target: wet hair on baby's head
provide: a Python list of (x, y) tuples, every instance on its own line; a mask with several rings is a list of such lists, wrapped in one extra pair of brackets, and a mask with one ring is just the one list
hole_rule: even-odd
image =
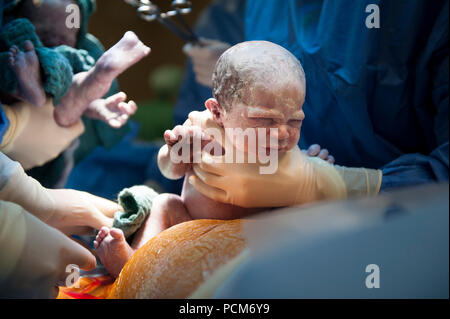
[(230, 48), (221, 55), (215, 67), (212, 80), (213, 85), (212, 90), (213, 96), (218, 102), (221, 107), (228, 111), (234, 101), (244, 101), (249, 92), (254, 86), (261, 85), (283, 85), (297, 81), (305, 88), (305, 74), (300, 62), (292, 53), (280, 46), (271, 42), (265, 41), (246, 41), (238, 44)]

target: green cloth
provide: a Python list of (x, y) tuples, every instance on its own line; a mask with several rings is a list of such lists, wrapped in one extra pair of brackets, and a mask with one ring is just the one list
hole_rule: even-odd
[(95, 0), (77, 0), (77, 2), (80, 8), (81, 16), (80, 30), (79, 30), (77, 47), (84, 46), (79, 42), (83, 42), (88, 33), (87, 34), (88, 24), (89, 20), (92, 14), (95, 10), (96, 9), (96, 5)]
[[(95, 60), (89, 54), (91, 48), (97, 54), (104, 51), (94, 48), (100, 43), (94, 37), (87, 34), (88, 21), (95, 8), (95, 0), (77, 0), (81, 14), (81, 20), (80, 29), (78, 35), (77, 48), (87, 47), (85, 51), (76, 52), (79, 50), (66, 46), (62, 46), (55, 48), (44, 48), (35, 31), (34, 27), (28, 19), (14, 17), (14, 9), (20, 4), (21, 0), (15, 0), (9, 2), (5, 9), (6, 15), (5, 20), (9, 21), (2, 29), (0, 36), (0, 42), (4, 50), (8, 50), (12, 45), (16, 45), (23, 50), (22, 44), (26, 40), (32, 41), (34, 45), (41, 64), (41, 68), (43, 75), (44, 91), (54, 97), (54, 106), (58, 105), (60, 100), (68, 91), (72, 82), (73, 74), (89, 70), (95, 64)], [(8, 52), (0, 52), (0, 90), (13, 95), (17, 90), (17, 80), (15, 75), (10, 69), (8, 65)]]
[(95, 59), (86, 50), (73, 48), (66, 45), (62, 45), (55, 48), (56, 51), (64, 56), (69, 62), (72, 67), (73, 73), (76, 74), (81, 72), (85, 72), (92, 68), (95, 64)]
[[(54, 49), (44, 47), (42, 43), (35, 32), (35, 29), (30, 20), (23, 18), (13, 20), (5, 25), (0, 32), (0, 42), (3, 48), (8, 49), (14, 45), (18, 46), (23, 51), (23, 41), (30, 40), (35, 47), (40, 62), (43, 82), (45, 92), (53, 96), (56, 101), (66, 94), (70, 87), (73, 75), (71, 66), (68, 60)], [(14, 73), (10, 68), (8, 62), (8, 52), (0, 52), (0, 90), (13, 95), (17, 90), (18, 82)]]
[(151, 211), (154, 198), (158, 195), (152, 188), (142, 185), (134, 186), (130, 188), (126, 188), (119, 193), (118, 200), (119, 204), (123, 207), (124, 211), (122, 212), (116, 212), (114, 218), (113, 227), (121, 229), (124, 233), (125, 237), (128, 237), (139, 229)]

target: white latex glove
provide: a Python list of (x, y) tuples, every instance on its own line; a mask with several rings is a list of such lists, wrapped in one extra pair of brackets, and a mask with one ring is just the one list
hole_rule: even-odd
[(77, 265), (80, 269), (89, 270), (96, 266), (96, 259), (88, 250), (67, 237), (57, 230), (47, 225), (27, 212), (21, 207), (12, 203), (0, 201), (0, 250), (2, 257), (0, 261), (0, 297), (15, 298), (47, 298), (56, 297), (56, 283), (60, 281), (65, 282), (70, 273), (66, 267), (71, 264)]
[[(114, 213), (122, 209), (119, 205), (113, 202), (90, 194), (85, 192), (67, 189), (48, 189), (44, 187), (37, 181), (26, 174), (21, 166), (16, 163), (16, 165), (7, 165), (12, 167), (11, 172), (1, 172), (9, 175), (7, 180), (0, 178), (1, 183), (0, 188), (0, 200), (16, 203), (46, 223), (54, 227), (64, 231), (72, 229), (77, 226), (87, 226), (95, 229), (99, 229), (103, 226), (112, 227)], [(8, 159), (2, 153), (0, 155), (1, 164), (5, 167), (5, 163)]]
[(201, 45), (194, 45), (188, 42), (183, 48), (183, 52), (192, 59), (193, 67), (195, 73), (197, 82), (208, 87), (212, 87), (212, 77), (214, 70), (216, 64), (219, 58), (231, 45), (220, 41), (216, 40), (201, 38), (200, 41)]
[(12, 159), (17, 161), (27, 170), (36, 166), (40, 166), (55, 158), (62, 152), (78, 137), (84, 132), (84, 126), (80, 119), (75, 125), (67, 128), (58, 126), (54, 120), (53, 113), (54, 107), (51, 99), (47, 99), (47, 103), (40, 107), (36, 107), (30, 104), (22, 102), (9, 106), (3, 104), (2, 107), (10, 123), (8, 129), (4, 135), (0, 147), (0, 151), (7, 155)]
[(193, 167), (195, 174), (190, 177), (189, 182), (200, 192), (204, 195), (218, 201), (244, 207), (277, 207), (308, 203), (321, 200), (346, 198), (350, 196), (360, 196), (378, 194), (381, 183), (381, 171), (361, 168), (349, 168), (332, 165), (317, 157), (309, 157), (302, 153), (299, 148), (295, 147), (279, 158), (277, 171), (273, 174), (260, 174), (258, 165), (252, 164), (226, 163), (218, 157), (206, 153), (202, 153), (202, 162)]

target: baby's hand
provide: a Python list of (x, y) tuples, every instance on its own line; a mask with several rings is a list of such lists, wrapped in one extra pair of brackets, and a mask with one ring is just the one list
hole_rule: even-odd
[(326, 149), (321, 149), (320, 145), (316, 144), (312, 144), (307, 150), (302, 150), (303, 153), (311, 157), (315, 157), (317, 156), (322, 159), (330, 163), (330, 164), (334, 164), (335, 160), (333, 156), (328, 153), (330, 152)]
[[(202, 147), (202, 141), (209, 140), (199, 126), (191, 125), (179, 125), (170, 130), (166, 130), (164, 133), (164, 138), (167, 145), (170, 151), (174, 145), (179, 144), (179, 149), (178, 156), (182, 157), (184, 163), (193, 163), (194, 152), (200, 152)], [(182, 151), (186, 151), (189, 150), (189, 154), (182, 154)], [(195, 147), (197, 142), (198, 147)]]
[(133, 101), (125, 102), (127, 97), (124, 92), (120, 92), (105, 99), (97, 99), (90, 103), (87, 109), (84, 114), (89, 117), (98, 119), (102, 120), (114, 128), (119, 128), (125, 124), (128, 120), (130, 115), (133, 115), (137, 109), (137, 104)]

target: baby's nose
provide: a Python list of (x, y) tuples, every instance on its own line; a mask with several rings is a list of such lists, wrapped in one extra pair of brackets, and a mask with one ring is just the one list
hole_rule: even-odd
[(271, 130), (270, 131), (270, 139), (271, 143), (275, 143), (277, 145), (284, 146), (288, 140), (290, 135), (288, 130), (285, 125), (281, 125)]
[[(283, 140), (289, 138), (289, 130), (287, 125), (280, 125), (277, 129), (277, 134), (276, 138), (279, 140)], [(274, 137), (275, 139), (275, 136)]]

